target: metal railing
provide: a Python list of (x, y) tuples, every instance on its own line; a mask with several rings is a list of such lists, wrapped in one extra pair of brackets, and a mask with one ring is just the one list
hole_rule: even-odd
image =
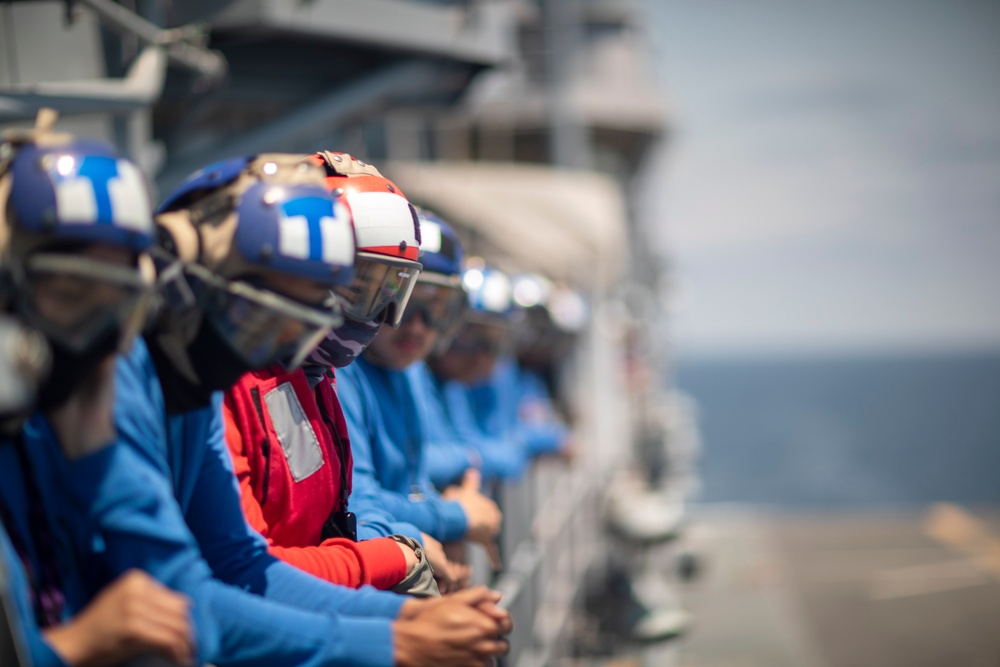
[(503, 662), (504, 667), (542, 667), (566, 652), (587, 571), (602, 555), (605, 543), (602, 531), (600, 503), (605, 476), (593, 474), (582, 466), (569, 465), (556, 461), (541, 461), (535, 463), (519, 483), (502, 485), (498, 497), (505, 516), (500, 546), (505, 559), (504, 568), (492, 586), (504, 595), (502, 604), (510, 610), (515, 623), (515, 631), (510, 638), (510, 652)]

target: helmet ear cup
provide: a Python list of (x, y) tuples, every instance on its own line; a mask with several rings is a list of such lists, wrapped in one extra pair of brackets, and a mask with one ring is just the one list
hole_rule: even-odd
[(183, 261), (196, 261), (202, 256), (201, 237), (188, 214), (182, 210), (174, 212), (162, 213), (157, 216), (157, 224), (158, 246), (169, 254)]

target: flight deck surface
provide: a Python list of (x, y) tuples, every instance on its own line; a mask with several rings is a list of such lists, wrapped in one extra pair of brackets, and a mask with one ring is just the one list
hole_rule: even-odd
[(772, 511), (728, 505), (699, 507), (694, 514), (689, 543), (705, 557), (704, 577), (689, 586), (684, 599), (696, 623), (689, 635), (670, 650), (650, 650), (639, 664), (696, 667), (926, 667), (997, 666), (1000, 656), (1000, 509), (934, 505), (911, 509), (822, 512)]

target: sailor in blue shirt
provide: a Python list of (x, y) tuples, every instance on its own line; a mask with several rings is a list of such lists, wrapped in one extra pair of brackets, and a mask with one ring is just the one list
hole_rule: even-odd
[(520, 368), (513, 356), (499, 356), (492, 373), (483, 380), (471, 384), (468, 388), (469, 401), (476, 423), (483, 432), (491, 437), (517, 441), (528, 457), (557, 453), (565, 441), (568, 432), (564, 425), (553, 419), (526, 420), (522, 414), (523, 409), (527, 404), (552, 415), (551, 403), (539, 377)]
[(437, 217), (421, 212), (421, 262), (425, 265), (396, 329), (387, 321), (361, 359), (340, 372), (338, 386), (351, 439), (354, 458), (354, 490), (351, 501), (362, 525), (368, 513), (382, 510), (442, 543), (468, 538), (490, 545), (499, 531), (501, 516), (494, 502), (479, 493), (477, 476), (444, 497), (435, 492), (423, 463), (424, 436), (412, 386), (404, 369), (427, 356), (441, 337), (449, 335), (462, 317), (465, 299), (460, 280), (461, 250), (453, 231)]
[[(483, 433), (476, 421), (466, 386), (457, 379), (447, 379), (441, 375), (433, 373), (427, 363), (418, 363), (407, 369), (415, 394), (425, 435), (425, 454), (427, 475), (439, 490), (460, 482), (466, 470), (473, 468), (479, 469), (485, 484), (500, 479), (513, 480), (519, 478), (525, 467), (526, 459), (521, 450), (519, 441), (506, 442)], [(463, 363), (461, 369), (463, 373), (472, 367)], [(431, 361), (435, 368), (440, 368), (436, 359)]]
[[(0, 515), (5, 529), (3, 549), (18, 614), (32, 660), (40, 665), (83, 662), (114, 663), (148, 650), (160, 650), (179, 662), (193, 658), (186, 600), (154, 584), (146, 575), (102, 569), (76, 546), (99, 543), (103, 536), (89, 520), (90, 510), (107, 501), (117, 510), (135, 502), (147, 480), (129, 452), (112, 444), (113, 368), (115, 351), (133, 339), (148, 304), (152, 273), (146, 250), (153, 240), (149, 192), (137, 167), (100, 142), (81, 141), (50, 133), (52, 116), (40, 114), (34, 132), (17, 135), (3, 146), (8, 158), (0, 166), (0, 176), (9, 187), (0, 203), (0, 219), (9, 245), (3, 279), (5, 309), (43, 335), (50, 351), (53, 370), (39, 386), (34, 417), (6, 420), (0, 450)], [(128, 599), (157, 608), (158, 640), (147, 633), (151, 624), (119, 616), (113, 624), (94, 622)], [(215, 644), (214, 623), (201, 609), (195, 609), (198, 645), (210, 650)], [(156, 505), (144, 504), (139, 508), (148, 525), (159, 516)], [(170, 525), (161, 526), (162, 543), (174, 538)], [(57, 479), (52, 458), (70, 474)], [(43, 432), (52, 448), (39, 447), (36, 434)], [(84, 521), (66, 520), (72, 508), (82, 513)], [(180, 570), (196, 573), (197, 568), (174, 559)]]
[(416, 406), (403, 371), (376, 366), (364, 357), (340, 371), (338, 387), (350, 436), (354, 461), (353, 488), (351, 506), (358, 515), (361, 531), (369, 526), (368, 515), (373, 510), (383, 509), (399, 523), (393, 525), (406, 535), (420, 539), (424, 532), (440, 542), (449, 542), (464, 539), (468, 529), (465, 512), (458, 502), (445, 500), (435, 491), (422, 466), (422, 450)]
[[(568, 430), (557, 417), (546, 388), (535, 372), (521, 368), (511, 354), (512, 341), (518, 341), (518, 353), (523, 350), (533, 358), (538, 357), (538, 347), (547, 350), (546, 361), (554, 360), (549, 339), (565, 341), (565, 336), (557, 335), (552, 325), (539, 327), (539, 314), (547, 321), (551, 319), (540, 303), (527, 308), (515, 308), (516, 288), (524, 286), (525, 276), (512, 285), (506, 275), (493, 268), (472, 267), (467, 273), (470, 310), (465, 322), (449, 346), (428, 360), (430, 373), (423, 369), (412, 370), (432, 454), (428, 460), (434, 482), (448, 484), (458, 458), (447, 454), (456, 441), (474, 445), (479, 455), (484, 479), (516, 480), (522, 475), (532, 457), (561, 451), (567, 442)], [(543, 290), (537, 284), (534, 290), (526, 290), (537, 297)]]
[(474, 443), (479, 433), (464, 438), (458, 435), (447, 406), (441, 393), (441, 386), (428, 368), (426, 362), (417, 362), (405, 370), (413, 389), (424, 438), (424, 467), (431, 482), (440, 490), (460, 482), (467, 471), (471, 469), (479, 470), (485, 482), (490, 482), (494, 475), (488, 470)]
[[(514, 336), (513, 320), (515, 313), (511, 282), (506, 274), (492, 267), (470, 266), (462, 277), (468, 292), (469, 311), (464, 322), (449, 345), (428, 359), (429, 376), (416, 386), (425, 387), (424, 402), (441, 406), (437, 409), (445, 415), (453, 437), (475, 446), (482, 461), (483, 478), (489, 480), (516, 480), (523, 474), (530, 456), (525, 440), (506, 413), (498, 411), (497, 394), (491, 391), (488, 395), (493, 401), (489, 406), (497, 428), (485, 429), (481, 418), (484, 412), (481, 405), (477, 405), (469, 384), (488, 382), (495, 372), (498, 357), (510, 344)], [(510, 387), (502, 399), (517, 401), (516, 388)]]

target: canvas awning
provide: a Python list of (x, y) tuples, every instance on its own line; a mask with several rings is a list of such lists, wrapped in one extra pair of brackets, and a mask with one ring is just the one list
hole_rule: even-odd
[(433, 210), (455, 226), (467, 245), (467, 253), (481, 255), (511, 270), (536, 271), (583, 288), (608, 287), (619, 275), (626, 247), (627, 221), (621, 190), (612, 178), (595, 172), (566, 170), (536, 165), (474, 162), (390, 162), (384, 170), (413, 202)]

